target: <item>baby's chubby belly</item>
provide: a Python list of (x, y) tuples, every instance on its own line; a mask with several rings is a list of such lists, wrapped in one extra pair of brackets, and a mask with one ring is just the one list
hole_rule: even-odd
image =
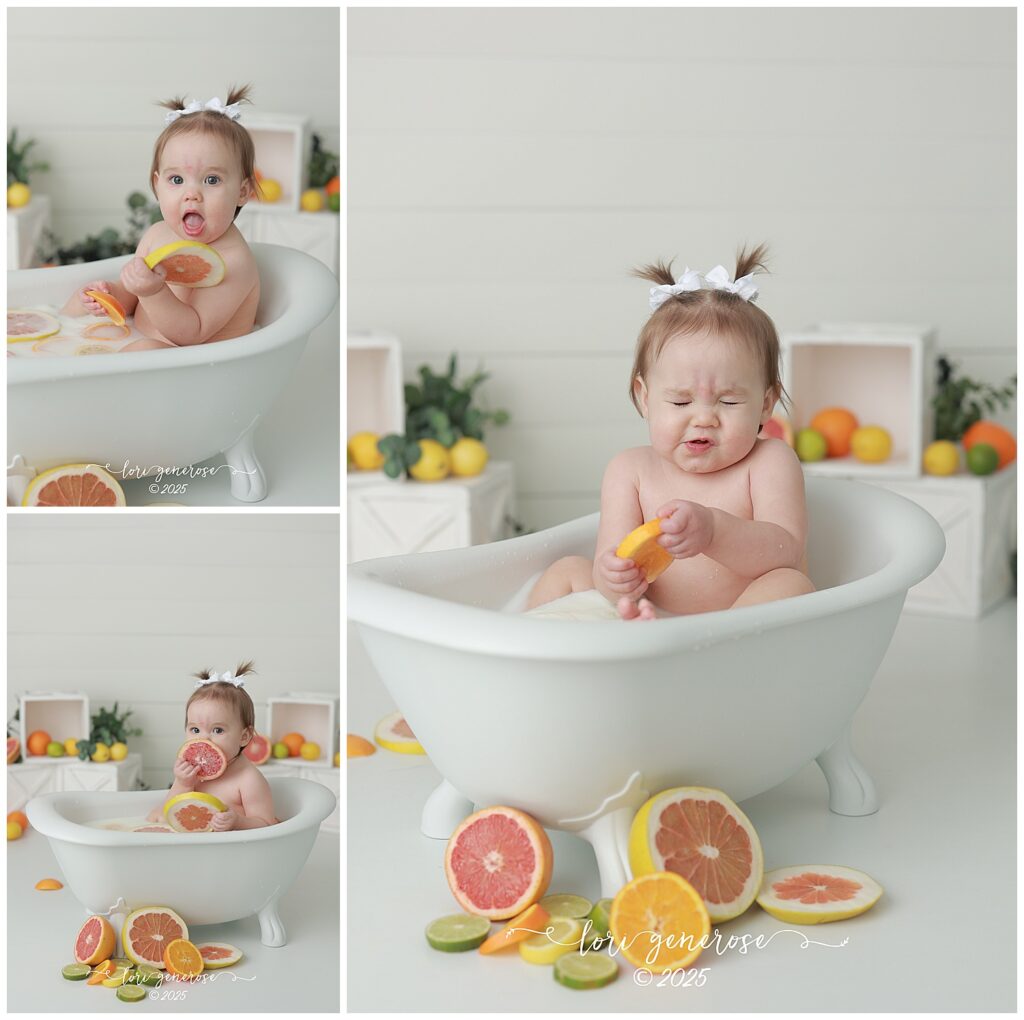
[(667, 613), (682, 615), (706, 612), (729, 608), (750, 583), (751, 578), (744, 578), (704, 555), (683, 559), (678, 559), (655, 581), (649, 587), (645, 596)]

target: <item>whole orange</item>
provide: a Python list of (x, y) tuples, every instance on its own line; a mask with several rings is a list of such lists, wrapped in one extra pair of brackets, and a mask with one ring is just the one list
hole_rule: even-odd
[(302, 745), (306, 742), (305, 738), (300, 734), (292, 732), (280, 738), (280, 742), (285, 744), (288, 748), (290, 757), (299, 756)]
[(340, 193), (340, 180), (338, 176), (334, 176), (327, 184), (325, 190), (328, 196)]
[(27, 816), (22, 811), (12, 811), (7, 816), (7, 822), (17, 822), (21, 827), (23, 831), (27, 831), (29, 827)]
[(818, 412), (810, 422), (810, 427), (820, 432), (826, 439), (828, 457), (844, 457), (849, 455), (852, 434), (859, 426), (858, 419), (849, 410), (842, 408), (827, 408)]
[(44, 731), (34, 731), (29, 737), (27, 741), (28, 750), (31, 755), (46, 755), (48, 746), (51, 742), (50, 735)]
[(966, 431), (962, 439), (962, 444), (966, 450), (979, 443), (984, 443), (992, 446), (997, 452), (999, 458), (997, 470), (1000, 470), (1016, 458), (1016, 442), (1014, 436), (1006, 429), (994, 422), (983, 420), (979, 420)]

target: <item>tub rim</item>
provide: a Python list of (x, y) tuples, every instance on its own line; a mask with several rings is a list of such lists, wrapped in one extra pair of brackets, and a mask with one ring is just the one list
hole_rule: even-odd
[[(945, 553), (945, 535), (935, 519), (916, 503), (891, 491), (846, 479), (807, 476), (807, 489), (831, 491), (834, 497), (884, 508), (891, 524), (889, 558), (877, 571), (835, 587), (765, 604), (657, 620), (627, 629), (611, 626), (619, 621), (573, 621), (569, 630), (565, 621), (548, 620), (471, 606), (396, 587), (381, 580), (382, 575), (393, 574), (403, 556), (358, 561), (348, 566), (347, 616), (359, 626), (450, 649), (507, 658), (557, 661), (642, 660), (696, 646), (707, 647), (754, 632), (806, 623), (897, 597), (904, 598), (908, 589), (933, 571)], [(479, 555), (480, 546), (413, 555), (469, 561)], [(538, 533), (548, 535), (588, 527), (599, 515), (595, 512)], [(539, 535), (527, 535), (496, 543), (511, 549), (513, 544), (534, 544)]]

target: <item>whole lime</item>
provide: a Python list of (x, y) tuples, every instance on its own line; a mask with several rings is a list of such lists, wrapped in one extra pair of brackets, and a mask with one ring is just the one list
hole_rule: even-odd
[(65, 748), (63, 744), (57, 741), (52, 741), (48, 744), (46, 754), (51, 757), (60, 757), (65, 756)]
[(825, 436), (815, 428), (801, 428), (797, 433), (795, 439), (795, 450), (799, 459), (804, 462), (813, 462), (822, 460), (826, 457), (828, 448)]
[(289, 757), (290, 752), (288, 746), (285, 744), (281, 742), (274, 744), (272, 751), (273, 757), (276, 758), (281, 759)]
[(335, 193), (328, 196), (327, 203), (330, 210), (334, 212), (339, 212), (341, 201), (339, 193)]
[(992, 445), (985, 443), (976, 443), (967, 451), (966, 460), (969, 470), (976, 475), (982, 476), (991, 474), (996, 471), (999, 463), (999, 453)]

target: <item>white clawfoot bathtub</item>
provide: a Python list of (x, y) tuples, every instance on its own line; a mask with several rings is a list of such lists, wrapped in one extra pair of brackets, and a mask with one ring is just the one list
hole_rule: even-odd
[(763, 605), (649, 622), (566, 622), (521, 615), (527, 592), (546, 565), (567, 554), (593, 556), (597, 513), (534, 535), (466, 549), (364, 561), (349, 566), (348, 611), (380, 676), (443, 779), (423, 809), (422, 831), (443, 839), (474, 806), (508, 805), (526, 811), (547, 827), (574, 832), (594, 845), (604, 896), (613, 896), (630, 877), (626, 844), (631, 819), (648, 796), (674, 786), (697, 785), (719, 788), (739, 802), (774, 787), (816, 758), (827, 779), (832, 811), (857, 816), (878, 810), (874, 786), (850, 747), (850, 726), (891, 640), (908, 589), (935, 569), (945, 551), (944, 533), (919, 506), (879, 488), (842, 480), (808, 477), (809, 571), (819, 591)]
[[(267, 482), (253, 446), (254, 430), (284, 388), (301, 355), (310, 332), (328, 315), (338, 298), (338, 281), (320, 261), (302, 252), (277, 245), (251, 244), (260, 273), (261, 295), (254, 332), (234, 339), (190, 347), (120, 354), (116, 356), (13, 358), (7, 359), (8, 465), (17, 454), (37, 471), (72, 463), (109, 464), (115, 475), (130, 464), (131, 478), (198, 464), (222, 452), (226, 456), (233, 498), (252, 503), (266, 498)], [(75, 291), (94, 279), (116, 279), (129, 256), (63, 267), (9, 271), (7, 307), (62, 306)]]
[(320, 783), (296, 778), (269, 778), (278, 824), (262, 828), (216, 833), (145, 833), (101, 830), (82, 823), (117, 817), (144, 817), (163, 792), (57, 792), (31, 799), (26, 809), (31, 826), (48, 839), (66, 883), (88, 914), (111, 916), (118, 935), (125, 916), (137, 907), (166, 906), (176, 911), (189, 926), (223, 923), (258, 914), (263, 945), (277, 947), (285, 945), (286, 933), (278, 912), (279, 901), (296, 879), (311, 851), (321, 823), (336, 807), (336, 797)]

